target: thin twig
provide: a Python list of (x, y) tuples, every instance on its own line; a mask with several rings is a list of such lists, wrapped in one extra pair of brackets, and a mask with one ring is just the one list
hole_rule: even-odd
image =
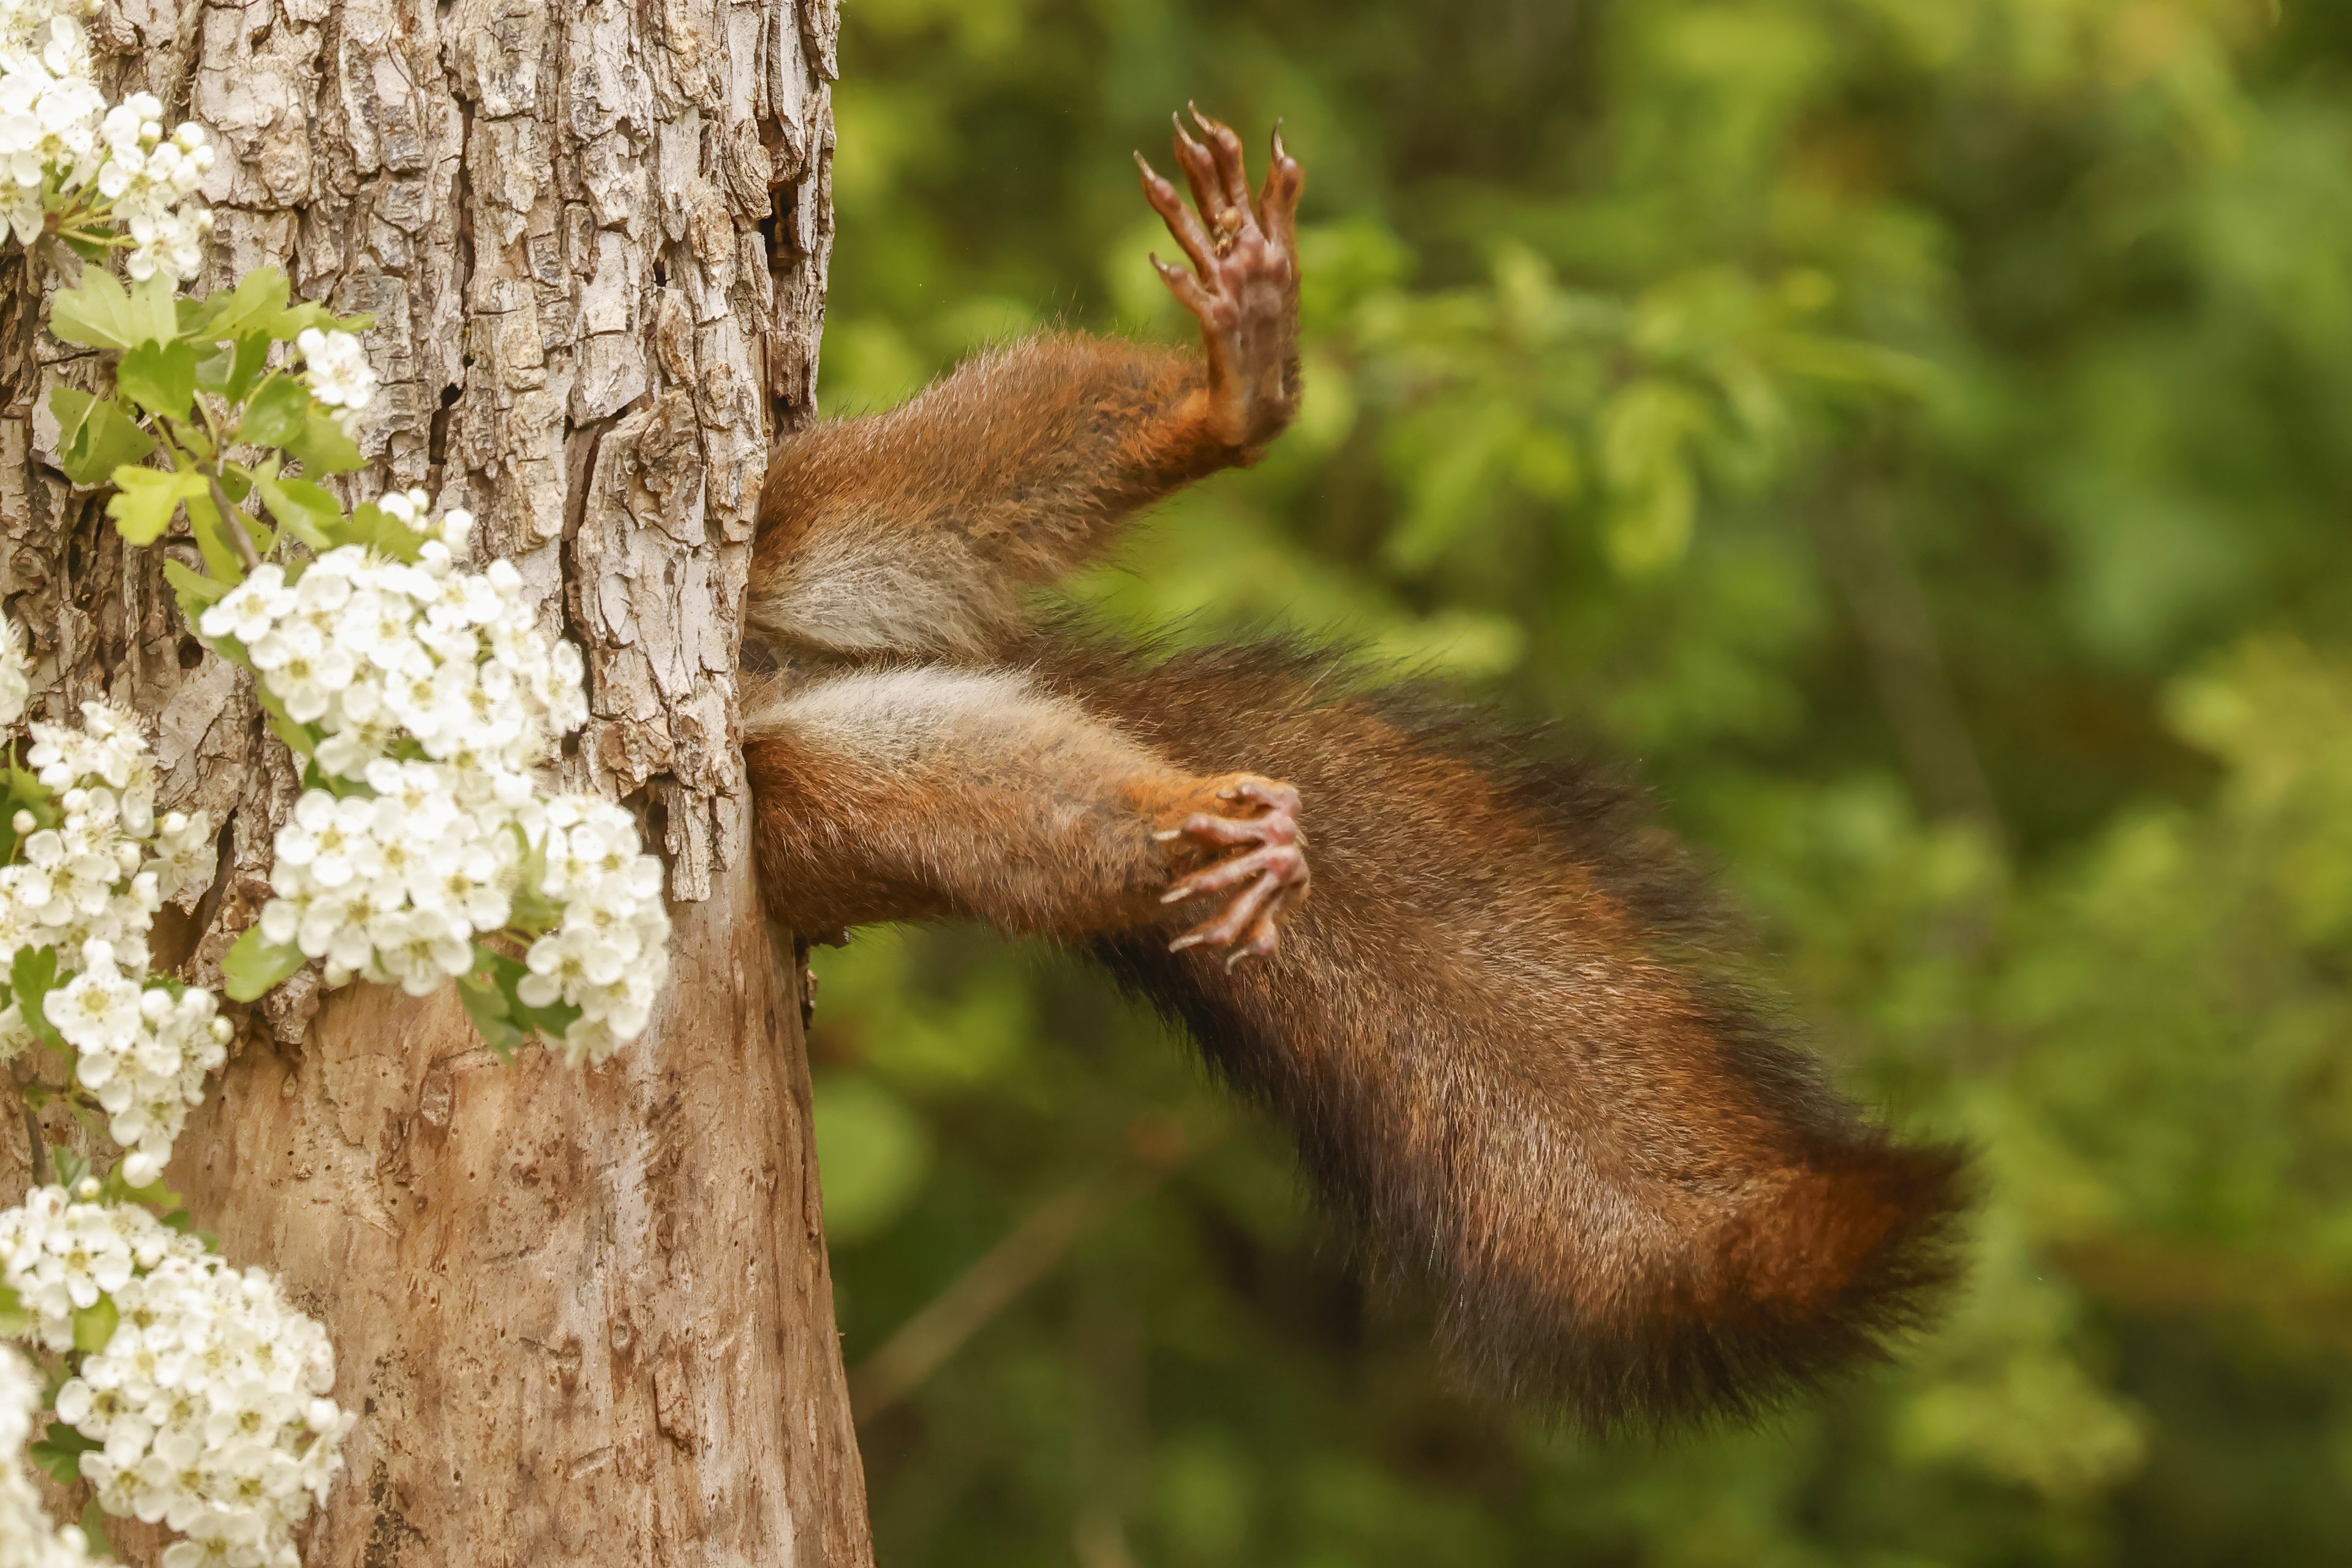
[(982, 1328), (1054, 1269), (1066, 1253), (1134, 1194), (1132, 1184), (1108, 1184), (1097, 1178), (1081, 1181), (1038, 1208), (902, 1327), (851, 1376), (853, 1415), (862, 1422), (892, 1406), (919, 1386)]
[(1882, 490), (1868, 476), (1849, 474), (1834, 485), (1817, 515), (1827, 563), (1858, 631), (1885, 718), (1915, 788), (1931, 814), (1972, 823), (1999, 848), (2006, 844), (2006, 827), (1970, 728), (1957, 701), (1925, 589), (1887, 511)]
[(28, 1096), (25, 1093), (26, 1084), (22, 1078), (14, 1078), (20, 1102), (20, 1110), (28, 1139), (28, 1155), (33, 1185), (39, 1186), (47, 1184), (46, 1149), (37, 1117)]
[(1070, 1250), (1126, 1206), (1151, 1192), (1192, 1150), (1181, 1147), (1170, 1158), (1150, 1162), (1124, 1178), (1086, 1177), (1038, 1207), (929, 1303), (905, 1322), (849, 1378), (853, 1415), (861, 1422), (889, 1409), (920, 1386), (978, 1331), (1055, 1269)]
[(219, 513), (231, 542), (248, 574), (260, 565), (260, 557), (244, 522), (243, 514), (231, 504), (217, 477), (207, 473), (206, 479), (212, 500)]

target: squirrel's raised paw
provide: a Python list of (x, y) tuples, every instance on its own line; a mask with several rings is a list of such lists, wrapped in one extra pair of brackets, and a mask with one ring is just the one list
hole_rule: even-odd
[(1198, 140), (1177, 120), (1171, 145), (1199, 212), (1187, 207), (1174, 184), (1136, 154), (1145, 194), (1191, 261), (1191, 268), (1152, 258), (1168, 288), (1201, 322), (1210, 378), (1201, 416), (1218, 440), (1237, 450), (1254, 450), (1278, 434), (1295, 416), (1299, 397), (1298, 298), (1296, 211), (1305, 178), (1285, 146), (1278, 127), (1272, 137), (1270, 173), (1258, 195), (1250, 192), (1242, 142), (1233, 129), (1192, 109)]
[(1237, 774), (1207, 782), (1197, 808), (1157, 836), (1164, 842), (1185, 842), (1215, 852), (1214, 859), (1174, 881), (1162, 896), (1164, 904), (1230, 893), (1221, 911), (1170, 942), (1171, 952), (1199, 946), (1228, 948), (1228, 968), (1245, 957), (1272, 955), (1278, 944), (1278, 921), (1306, 899), (1311, 879), (1298, 824), (1299, 795), (1292, 785), (1255, 775)]

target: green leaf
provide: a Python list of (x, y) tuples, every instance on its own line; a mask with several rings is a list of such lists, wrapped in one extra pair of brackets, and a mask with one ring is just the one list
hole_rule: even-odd
[(344, 517), (340, 501), (321, 486), (303, 479), (275, 479), (257, 474), (254, 481), (271, 514), (285, 527), (314, 550), (323, 552), (342, 542)]
[(274, 341), (265, 333), (252, 333), (218, 346), (198, 361), (196, 383), (203, 389), (218, 394), (233, 403), (242, 402), (267, 369), (267, 358)]
[(60, 1422), (53, 1422), (48, 1426), (45, 1437), (27, 1446), (26, 1454), (35, 1465), (61, 1485), (70, 1486), (81, 1480), (78, 1461), (82, 1454), (101, 1449), (104, 1446)]
[(365, 462), (356, 444), (336, 418), (315, 406), (299, 438), (284, 443), (290, 456), (299, 462), (306, 473), (316, 476), (356, 470)]
[(78, 289), (58, 291), (52, 299), (49, 331), (62, 341), (99, 349), (123, 351), (149, 342), (170, 342), (179, 336), (175, 282), (160, 272), (127, 291), (102, 268), (87, 268)]
[(242, 560), (228, 541), (219, 515), (207, 495), (197, 495), (186, 499), (194, 533), (210, 575), (217, 580), (238, 581), (242, 579), (244, 568)]
[(236, 345), (236, 358), (223, 395), (233, 403), (241, 403), (268, 373), (268, 358), (275, 341), (266, 334), (257, 333), (238, 339)]
[(155, 441), (112, 399), (96, 397), (79, 389), (61, 387), (51, 392), (50, 405), (61, 426), (58, 442), (59, 468), (76, 483), (91, 487), (108, 482), (118, 467), (141, 462), (154, 450)]
[(144, 343), (124, 353), (116, 367), (117, 386), (122, 394), (154, 415), (185, 420), (196, 388), (197, 357), (195, 346), (183, 340), (167, 343)]
[(32, 811), (40, 826), (57, 826), (62, 822), (62, 813), (52, 792), (35, 773), (12, 763), (5, 769), (5, 807), (11, 816), (19, 809)]
[(236, 1001), (251, 1002), (299, 969), (306, 961), (299, 947), (291, 943), (270, 944), (257, 924), (244, 931), (224, 960), (222, 965), (227, 994)]
[(193, 628), (205, 608), (226, 596), (233, 586), (198, 573), (178, 561), (166, 558), (164, 567), (166, 578), (173, 589), (184, 619)]
[[(257, 700), (269, 717), (274, 730), (294, 752), (307, 759), (314, 754), (320, 737), (313, 728), (294, 720), (285, 710), (281, 701), (264, 688), (256, 692)], [(240, 661), (250, 663), (248, 658)]]
[(289, 300), (290, 285), (285, 271), (272, 265), (249, 272), (233, 290), (218, 291), (201, 301), (183, 300), (177, 304), (181, 334), (196, 341), (215, 342), (256, 332), (289, 337), (294, 334), (273, 331)]
[(23, 1306), (21, 1298), (15, 1289), (0, 1280), (0, 1338), (22, 1337), (35, 1326), (34, 1315)]
[(22, 949), (14, 956), (9, 983), (23, 1019), (39, 1039), (53, 1047), (65, 1048), (66, 1043), (46, 1015), (45, 996), (56, 986), (58, 959), (53, 947)]
[[(208, 490), (185, 498), (194, 532), (211, 575), (224, 582), (242, 581), (244, 567)], [(259, 519), (241, 511), (236, 515), (258, 553), (267, 556), (274, 544), (275, 532)]]
[(86, 1542), (93, 1555), (100, 1558), (112, 1558), (119, 1555), (106, 1528), (107, 1516), (97, 1497), (93, 1496), (85, 1501), (81, 1516), (81, 1527)]
[(107, 502), (106, 510), (128, 544), (149, 545), (164, 533), (182, 502), (206, 496), (208, 488), (204, 475), (190, 470), (166, 471), (143, 467), (122, 467), (113, 475), (119, 490)]
[(131, 1187), (123, 1177), (121, 1165), (119, 1162), (104, 1177), (100, 1195), (101, 1201), (117, 1204), (134, 1204), (162, 1209), (182, 1209), (184, 1204), (183, 1196), (167, 1186), (161, 1178), (144, 1187)]
[(281, 340), (291, 342), (306, 330), (315, 328), (324, 331), (338, 331), (355, 335), (364, 332), (373, 326), (376, 319), (373, 313), (362, 313), (349, 318), (338, 318), (323, 305), (315, 301), (300, 300), (290, 304), (271, 325)]
[[(534, 938), (554, 929), (562, 918), (564, 904), (544, 893), (545, 849), (543, 841), (539, 845), (525, 844), (511, 906), (510, 927)], [(524, 837), (519, 826), (510, 828), (515, 839)]]
[(456, 985), (462, 1002), (486, 1045), (505, 1060), (511, 1062), (515, 1048), (524, 1042), (524, 1035), (509, 1017), (509, 1000), (496, 981), (478, 972), (458, 977)]
[(560, 1003), (539, 1008), (523, 1002), (519, 994), (520, 984), (530, 975), (525, 963), (477, 943), (477, 966), (467, 980), (485, 980), (498, 989), (501, 1001), (500, 1016), (512, 1026), (526, 1032), (536, 1031), (551, 1041), (560, 1041), (567, 1028), (583, 1015), (577, 1005)]
[(373, 502), (361, 504), (339, 531), (339, 542), (361, 545), (394, 559), (413, 563), (420, 558), (424, 539), (417, 532)]
[(304, 436), (314, 403), (310, 392), (301, 381), (283, 373), (264, 384), (247, 405), (237, 433), (244, 442), (268, 447), (287, 447)]
[(238, 355), (238, 344), (224, 343), (214, 347), (200, 355), (196, 363), (195, 382), (199, 389), (218, 394), (224, 394), (232, 378)]
[(94, 1353), (103, 1350), (113, 1336), (120, 1322), (120, 1312), (110, 1296), (101, 1295), (92, 1306), (76, 1310), (71, 1318), (75, 1348), (87, 1353)]

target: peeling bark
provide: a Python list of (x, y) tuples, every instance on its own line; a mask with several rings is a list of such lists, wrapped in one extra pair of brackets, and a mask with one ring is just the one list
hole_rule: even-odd
[[(862, 1485), (833, 1324), (793, 969), (773, 954), (751, 876), (733, 663), (758, 484), (772, 441), (810, 414), (829, 247), (833, 0), (114, 0), (95, 26), (125, 89), (145, 87), (212, 132), (222, 156), (206, 194), (219, 216), (209, 287), (275, 261), (305, 295), (377, 317), (366, 343), (384, 384), (360, 432), (372, 468), (345, 485), (348, 499), (419, 484), (481, 518), (480, 550), (510, 557), (539, 593), (543, 618), (588, 651), (592, 717), (562, 771), (638, 806), (669, 866), (676, 932), (672, 984), (646, 1036), (604, 1068), (574, 1072), (535, 1052), (500, 1066), (447, 994), (420, 1003), (366, 986), (324, 996), (299, 979), (253, 1017), (168, 1173), (234, 1259), (268, 1263), (335, 1337), (341, 1403), (362, 1413), (343, 1478), (309, 1541), (309, 1563), (870, 1563)], [(41, 339), (20, 264), (0, 264), (0, 600), (32, 637), (39, 714), (102, 696), (141, 714), (160, 759), (164, 808), (205, 807), (226, 823), (221, 883), (157, 935), (190, 978), (217, 984), (219, 958), (265, 899), (270, 838), (297, 786), (239, 672), (204, 654), (177, 618), (154, 552), (128, 554), (55, 469), (46, 392), (94, 375), (77, 352)], [(19, 1105), (0, 1087), (0, 1201), (13, 1202), (30, 1173)], [(131, 1528), (117, 1539), (147, 1562), (153, 1540)]]

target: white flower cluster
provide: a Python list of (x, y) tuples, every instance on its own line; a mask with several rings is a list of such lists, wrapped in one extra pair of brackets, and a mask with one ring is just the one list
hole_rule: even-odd
[(26, 947), (56, 947), (67, 966), (90, 940), (110, 943), (127, 969), (144, 973), (146, 935), (163, 900), (210, 882), (215, 868), (210, 824), (204, 815), (155, 817), (153, 765), (145, 742), (127, 720), (102, 703), (84, 703), (81, 729), (36, 722), (26, 761), (62, 814), (57, 826), (41, 827), (31, 812), (20, 810), (13, 826), (23, 837), (19, 863), (0, 868), (0, 967)]
[(118, 969), (110, 943), (94, 940), (83, 946), (79, 973), (48, 995), (46, 1011), (54, 1026), (78, 1052), (77, 1079), (94, 1093), (110, 1118), (109, 1135), (128, 1152), (121, 1167), (124, 1180), (142, 1189), (157, 1181), (190, 1109), (201, 1101), (206, 1076), (224, 1063), (232, 1029), (207, 989), (142, 983)]
[(55, 23), (62, 18), (77, 29), (85, 17), (95, 16), (101, 7), (101, 0), (0, 0), (0, 53), (38, 52), (43, 43), (52, 35)]
[(193, 278), (201, 265), (203, 242), (214, 221), (194, 191), (214, 159), (202, 128), (184, 124), (167, 138), (160, 121), (163, 104), (151, 94), (136, 93), (110, 110), (91, 79), (92, 63), (82, 16), (96, 9), (96, 0), (0, 0), (0, 218), (20, 242), (29, 244), (43, 233), (50, 204), (59, 196), (92, 218), (107, 214), (133, 241), (125, 263), (134, 279), (162, 273), (179, 281)]
[(474, 938), (508, 929), (521, 897), (544, 898), (561, 911), (530, 951), (530, 1006), (580, 1006), (566, 1037), (568, 1055), (601, 1059), (640, 1032), (667, 970), (667, 917), (660, 898), (660, 863), (643, 852), (633, 816), (594, 797), (548, 798), (532, 775), (556, 741), (586, 721), (579, 652), (537, 630), (520, 575), (503, 560), (478, 573), (458, 564), (472, 519), (457, 509), (431, 523), (422, 491), (385, 495), (378, 505), (427, 539), (413, 566), (349, 545), (324, 553), (294, 579), (266, 563), (200, 616), (204, 635), (241, 644), (268, 692), (295, 721), (317, 727), (319, 770), (366, 792), (307, 791), (278, 837), (272, 899), (260, 916), (265, 939), (323, 961), (330, 985), (362, 977), (425, 995), (475, 966)]
[(296, 338), (296, 346), (304, 358), (308, 383), (314, 396), (321, 403), (342, 411), (346, 417), (364, 408), (373, 400), (378, 379), (358, 336), (341, 331), (327, 331), (313, 327), (303, 330)]
[(19, 1207), (0, 1215), (0, 1272), (35, 1316), (34, 1334), (52, 1352), (73, 1347), (73, 1313), (110, 1298), (119, 1317), (111, 1337), (56, 1393), (57, 1417), (102, 1447), (82, 1456), (79, 1467), (108, 1512), (164, 1524), (187, 1538), (163, 1552), (163, 1568), (299, 1568), (290, 1535), (341, 1467), (340, 1445), (354, 1421), (328, 1397), (334, 1381), (333, 1352), (320, 1324), (288, 1306), (266, 1271), (236, 1269), (138, 1207), (74, 1201), (62, 1187), (36, 1188)]
[(373, 795), (337, 797), (320, 789), (306, 792), (277, 837), (271, 884), (277, 893), (260, 915), (264, 936), (274, 944), (296, 943), (308, 957), (324, 959), (331, 986), (357, 976), (402, 986), (409, 994), (425, 995), (473, 967), (472, 936), (500, 930), (508, 923), (521, 878), (522, 841), (508, 829), (522, 802), (481, 792), (483, 783), (520, 780), (520, 774), (481, 775), (427, 762), (397, 763), (379, 759), (369, 769)]
[[(462, 537), (471, 520), (459, 511), (425, 542), (420, 562), (409, 565), (351, 545), (329, 551), (291, 581), (276, 563), (265, 563), (199, 617), (203, 635), (241, 643), (268, 691), (296, 721), (317, 726), (323, 737), (315, 758), (322, 771), (340, 780), (365, 783), (370, 764), (389, 755), (405, 735), (429, 758), (468, 773), (518, 772), (541, 763), (553, 739), (584, 723), (583, 668), (577, 649), (539, 632), (519, 574), (503, 560), (477, 574), (459, 565), (447, 536)], [(414, 494), (386, 496), (379, 505), (405, 521), (418, 510)]]
[(78, 20), (48, 5), (0, 4), (0, 210), (19, 243), (30, 244), (44, 232), (49, 179), (53, 173), (76, 184), (85, 184), (98, 158), (98, 128), (108, 105), (89, 76), (91, 65), (86, 38)]
[(215, 159), (204, 129), (191, 122), (184, 123), (166, 139), (160, 118), (163, 107), (154, 96), (140, 91), (106, 113), (99, 132), (108, 155), (96, 172), (99, 194), (112, 205), (112, 219), (134, 242), (126, 258), (126, 269), (134, 279), (143, 279), (161, 270), (175, 279), (193, 279), (202, 266), (204, 242), (213, 227), (213, 214), (194, 198), (197, 187)]
[(0, 1568), (81, 1568), (89, 1562), (86, 1539), (78, 1527), (53, 1528), (44, 1511), (35, 1484), (19, 1461), (43, 1403), (40, 1384), (29, 1366), (16, 1352), (0, 1346)]
[(562, 1003), (581, 1007), (583, 1015), (566, 1032), (567, 1056), (601, 1061), (643, 1031), (667, 970), (668, 916), (661, 896), (660, 861), (642, 852), (635, 820), (628, 811), (597, 795), (563, 795), (548, 802), (525, 831), (545, 858), (541, 891), (563, 906), (560, 925), (533, 943), (525, 961), (531, 973), (517, 987), (520, 1000), (536, 1008)]
[[(20, 810), (13, 826), (22, 837), (17, 862), (0, 868), (0, 972), (24, 949), (50, 948), (58, 956), (62, 983), (45, 998), (44, 1012), (78, 1055), (76, 1076), (110, 1114), (112, 1137), (131, 1152), (124, 1174), (137, 1187), (155, 1181), (191, 1107), (201, 1100), (205, 1076), (223, 1061), (228, 1029), (210, 992), (146, 981), (148, 931), (164, 900), (211, 882), (215, 859), (210, 826), (203, 815), (155, 817), (153, 763), (143, 741), (125, 719), (102, 704), (88, 703), (81, 729), (36, 723), (26, 761), (56, 800), (58, 825), (43, 828), (30, 810)], [(14, 1055), (35, 1039), (17, 1000), (0, 1011), (0, 1060)]]

